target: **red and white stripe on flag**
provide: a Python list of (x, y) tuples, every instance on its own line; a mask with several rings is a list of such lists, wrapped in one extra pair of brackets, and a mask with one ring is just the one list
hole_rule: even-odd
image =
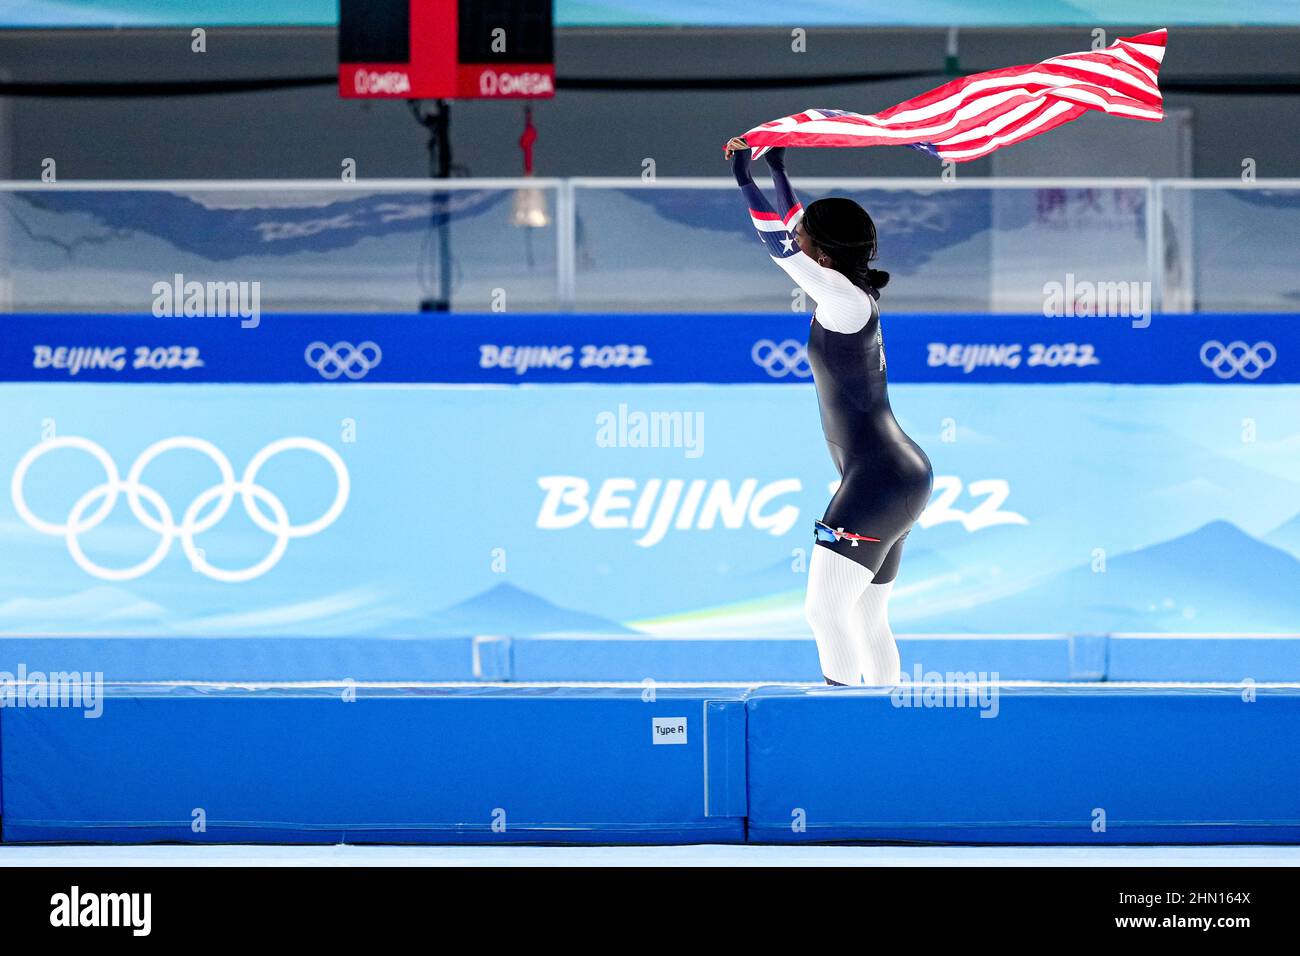
[(1010, 67), (966, 76), (876, 114), (866, 115), (837, 110), (810, 110), (762, 124), (743, 135), (757, 157), (773, 146), (851, 146), (910, 145), (922, 148), (945, 160), (968, 161), (1062, 125), (1090, 110), (1136, 119), (1161, 121), (1163, 114), (1158, 75), (1165, 48), (1167, 30), (1162, 29), (1119, 40), (1102, 50), (1065, 54), (1031, 65)]

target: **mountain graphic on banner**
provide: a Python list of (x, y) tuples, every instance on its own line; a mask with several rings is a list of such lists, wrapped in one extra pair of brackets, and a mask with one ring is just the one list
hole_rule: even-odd
[(1263, 540), (1276, 547), (1283, 549), (1296, 557), (1300, 559), (1300, 512), (1290, 519), (1264, 536)]
[(433, 623), (439, 632), (450, 635), (493, 634), (520, 636), (579, 633), (590, 634), (625, 634), (636, 633), (619, 623), (596, 615), (559, 606), (511, 584), (502, 582), (489, 589), (440, 611), (433, 616)]
[(130, 632), (165, 627), (167, 612), (165, 607), (116, 586), (99, 585), (65, 595), (46, 597), (16, 596), (0, 602), (0, 616), (7, 632), (24, 633), (47, 631), (56, 626), (65, 626), (72, 630), (101, 626)]
[(1109, 559), (1104, 572), (1095, 572), (1088, 563), (1054, 575), (1016, 594), (965, 610), (959, 620), (933, 621), (946, 629), (966, 631), (1047, 632), (1105, 632), (1109, 631), (1204, 632), (1293, 631), (1300, 618), (1300, 559), (1252, 537), (1227, 521), (1216, 521), (1176, 538)]

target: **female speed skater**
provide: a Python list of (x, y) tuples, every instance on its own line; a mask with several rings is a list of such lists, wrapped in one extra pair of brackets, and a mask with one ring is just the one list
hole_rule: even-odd
[(774, 210), (751, 177), (749, 146), (742, 137), (734, 137), (724, 151), (748, 203), (751, 219), (771, 257), (815, 303), (807, 345), (826, 443), (842, 480), (820, 521), (815, 522), (815, 542), (809, 567), (805, 612), (816, 639), (822, 672), (829, 685), (895, 685), (900, 679), (900, 658), (887, 617), (888, 598), (899, 568), (904, 539), (930, 500), (933, 476), (928, 456), (900, 428), (889, 405), (878, 299), (890, 275), (869, 265), (877, 256), (876, 229), (869, 215), (853, 200), (837, 197), (821, 199), (802, 209), (785, 174), (783, 147), (765, 153), (781, 211)]

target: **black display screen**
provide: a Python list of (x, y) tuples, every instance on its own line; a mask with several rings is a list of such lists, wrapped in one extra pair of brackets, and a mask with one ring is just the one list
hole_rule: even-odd
[[(523, 63), (553, 64), (553, 27), (552, 0), (459, 0), (458, 10), (459, 24), (459, 62), (464, 64)], [(504, 50), (494, 48), (494, 31), (503, 29)]]
[(410, 61), (410, 0), (340, 0), (339, 35), (339, 62), (344, 63), (406, 63)]

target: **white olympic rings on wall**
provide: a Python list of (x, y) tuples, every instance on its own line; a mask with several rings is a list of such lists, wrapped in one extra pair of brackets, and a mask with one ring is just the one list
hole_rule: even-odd
[(761, 367), (772, 377), (781, 378), (791, 374), (798, 378), (806, 378), (812, 376), (812, 369), (808, 361), (805, 344), (793, 339), (783, 340), (779, 345), (770, 339), (763, 339), (756, 342), (751, 349), (751, 356), (754, 362)]
[(360, 380), (382, 361), (382, 352), (375, 342), (367, 340), (355, 346), (351, 342), (340, 341), (331, 346), (322, 341), (309, 343), (304, 354), (306, 362), (327, 380), (334, 380), (344, 375), (353, 380)]
[(1277, 353), (1274, 345), (1265, 341), (1257, 342), (1252, 346), (1240, 340), (1230, 342), (1226, 345), (1216, 340), (1211, 340), (1204, 343), (1200, 351), (1200, 360), (1219, 378), (1228, 379), (1240, 374), (1244, 379), (1255, 380), (1276, 361)]
[[(237, 481), (229, 459), (212, 443), (196, 437), (180, 436), (158, 441), (140, 453), (123, 481), (114, 460), (100, 445), (87, 438), (71, 436), (50, 438), (31, 448), (18, 462), (11, 480), (11, 496), (16, 512), (31, 527), (44, 534), (64, 537), (71, 557), (86, 572), (103, 580), (122, 581), (138, 578), (153, 570), (168, 555), (173, 541), (178, 539), (193, 569), (212, 579), (225, 582), (244, 582), (259, 577), (280, 562), (290, 539), (314, 535), (332, 524), (343, 511), (350, 493), (350, 479), (345, 463), (334, 449), (315, 439), (294, 436), (272, 442), (255, 454)], [(72, 506), (64, 523), (47, 521), (34, 514), (25, 500), (24, 481), (31, 466), (46, 453), (63, 448), (79, 449), (93, 456), (105, 471), (105, 481), (84, 493)], [(274, 456), (288, 450), (312, 450), (332, 467), (337, 483), (337, 494), (328, 509), (312, 522), (292, 525), (281, 499), (256, 481), (260, 469)], [(112, 510), (123, 492), (135, 520), (161, 538), (152, 553), (138, 564), (125, 568), (105, 568), (90, 560), (81, 547), (80, 536), (100, 525)], [(179, 449), (198, 451), (213, 460), (221, 479), (192, 500), (185, 510), (178, 525), (164, 497), (140, 479), (147, 465), (162, 453)], [(214, 566), (195, 544), (195, 536), (211, 529), (225, 517), (237, 493), (250, 520), (276, 539), (266, 556), (246, 569), (231, 570)], [(216, 504), (202, 519), (199, 515), (215, 500)], [(150, 514), (141, 501), (150, 504), (155, 514)]]

